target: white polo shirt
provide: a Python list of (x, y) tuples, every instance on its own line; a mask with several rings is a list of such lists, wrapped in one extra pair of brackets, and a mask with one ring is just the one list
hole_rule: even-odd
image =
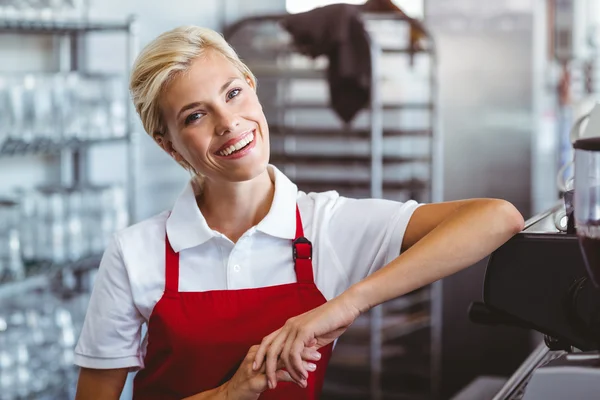
[(165, 282), (165, 231), (174, 250), (180, 253), (179, 291), (235, 290), (285, 284), (296, 281), (291, 246), (295, 233), (295, 208), (298, 203), (306, 236), (313, 244), (313, 266), (316, 285), (328, 301), (398, 256), (406, 227), (418, 204), (413, 201), (402, 203), (379, 199), (352, 199), (339, 196), (337, 192), (304, 193), (274, 166), (268, 166), (269, 173), (275, 184), (273, 203), (266, 217), (256, 226), (250, 229), (235, 243), (208, 226), (197, 205), (192, 185), (188, 184), (176, 201), (170, 214), (165, 212), (116, 233), (104, 254), (97, 274), (82, 332), (75, 350), (75, 363), (79, 366), (98, 369), (121, 368), (142, 368), (146, 345), (142, 338), (142, 325), (148, 321), (154, 307), (163, 294)]

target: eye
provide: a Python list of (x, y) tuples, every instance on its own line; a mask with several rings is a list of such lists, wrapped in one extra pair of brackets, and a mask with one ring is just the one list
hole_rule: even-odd
[(185, 125), (188, 125), (200, 119), (203, 115), (203, 114), (199, 112), (195, 112), (186, 117), (185, 121)]
[(231, 100), (239, 95), (239, 92), (240, 94), (242, 90), (240, 88), (236, 88), (227, 93), (227, 99), (230, 100)]

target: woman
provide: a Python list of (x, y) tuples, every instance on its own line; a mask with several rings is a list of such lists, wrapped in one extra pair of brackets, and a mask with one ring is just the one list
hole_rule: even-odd
[[(197, 27), (182, 27), (161, 35), (144, 49), (135, 63), (131, 79), (131, 94), (145, 129), (165, 152), (195, 175), (170, 210), (116, 233), (101, 262), (75, 358), (81, 369), (76, 399), (118, 399), (128, 371), (139, 370), (134, 383), (134, 399), (317, 399), (333, 343), (358, 316), (377, 305), (456, 272), (480, 260), (522, 229), (524, 219), (512, 205), (502, 200), (482, 199), (420, 205), (412, 201), (401, 203), (377, 199), (356, 200), (342, 197), (334, 192), (304, 194), (269, 162), (269, 129), (256, 93), (256, 79), (218, 33)], [(141, 324), (148, 323), (148, 333), (141, 344)]]

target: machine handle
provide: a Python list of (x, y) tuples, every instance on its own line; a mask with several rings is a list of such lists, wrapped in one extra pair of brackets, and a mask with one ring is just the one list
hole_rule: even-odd
[(528, 329), (531, 328), (520, 320), (506, 313), (489, 308), (484, 302), (472, 302), (468, 310), (468, 314), (470, 321), (481, 324), (490, 325), (505, 325), (516, 326)]

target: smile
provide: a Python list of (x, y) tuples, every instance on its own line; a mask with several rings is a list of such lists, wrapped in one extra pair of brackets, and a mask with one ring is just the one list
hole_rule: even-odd
[(227, 144), (220, 149), (216, 153), (221, 156), (226, 157), (235, 154), (244, 150), (249, 147), (253, 143), (255, 138), (254, 135), (254, 131), (250, 131), (248, 134), (242, 135), (238, 138), (234, 139), (235, 143)]

